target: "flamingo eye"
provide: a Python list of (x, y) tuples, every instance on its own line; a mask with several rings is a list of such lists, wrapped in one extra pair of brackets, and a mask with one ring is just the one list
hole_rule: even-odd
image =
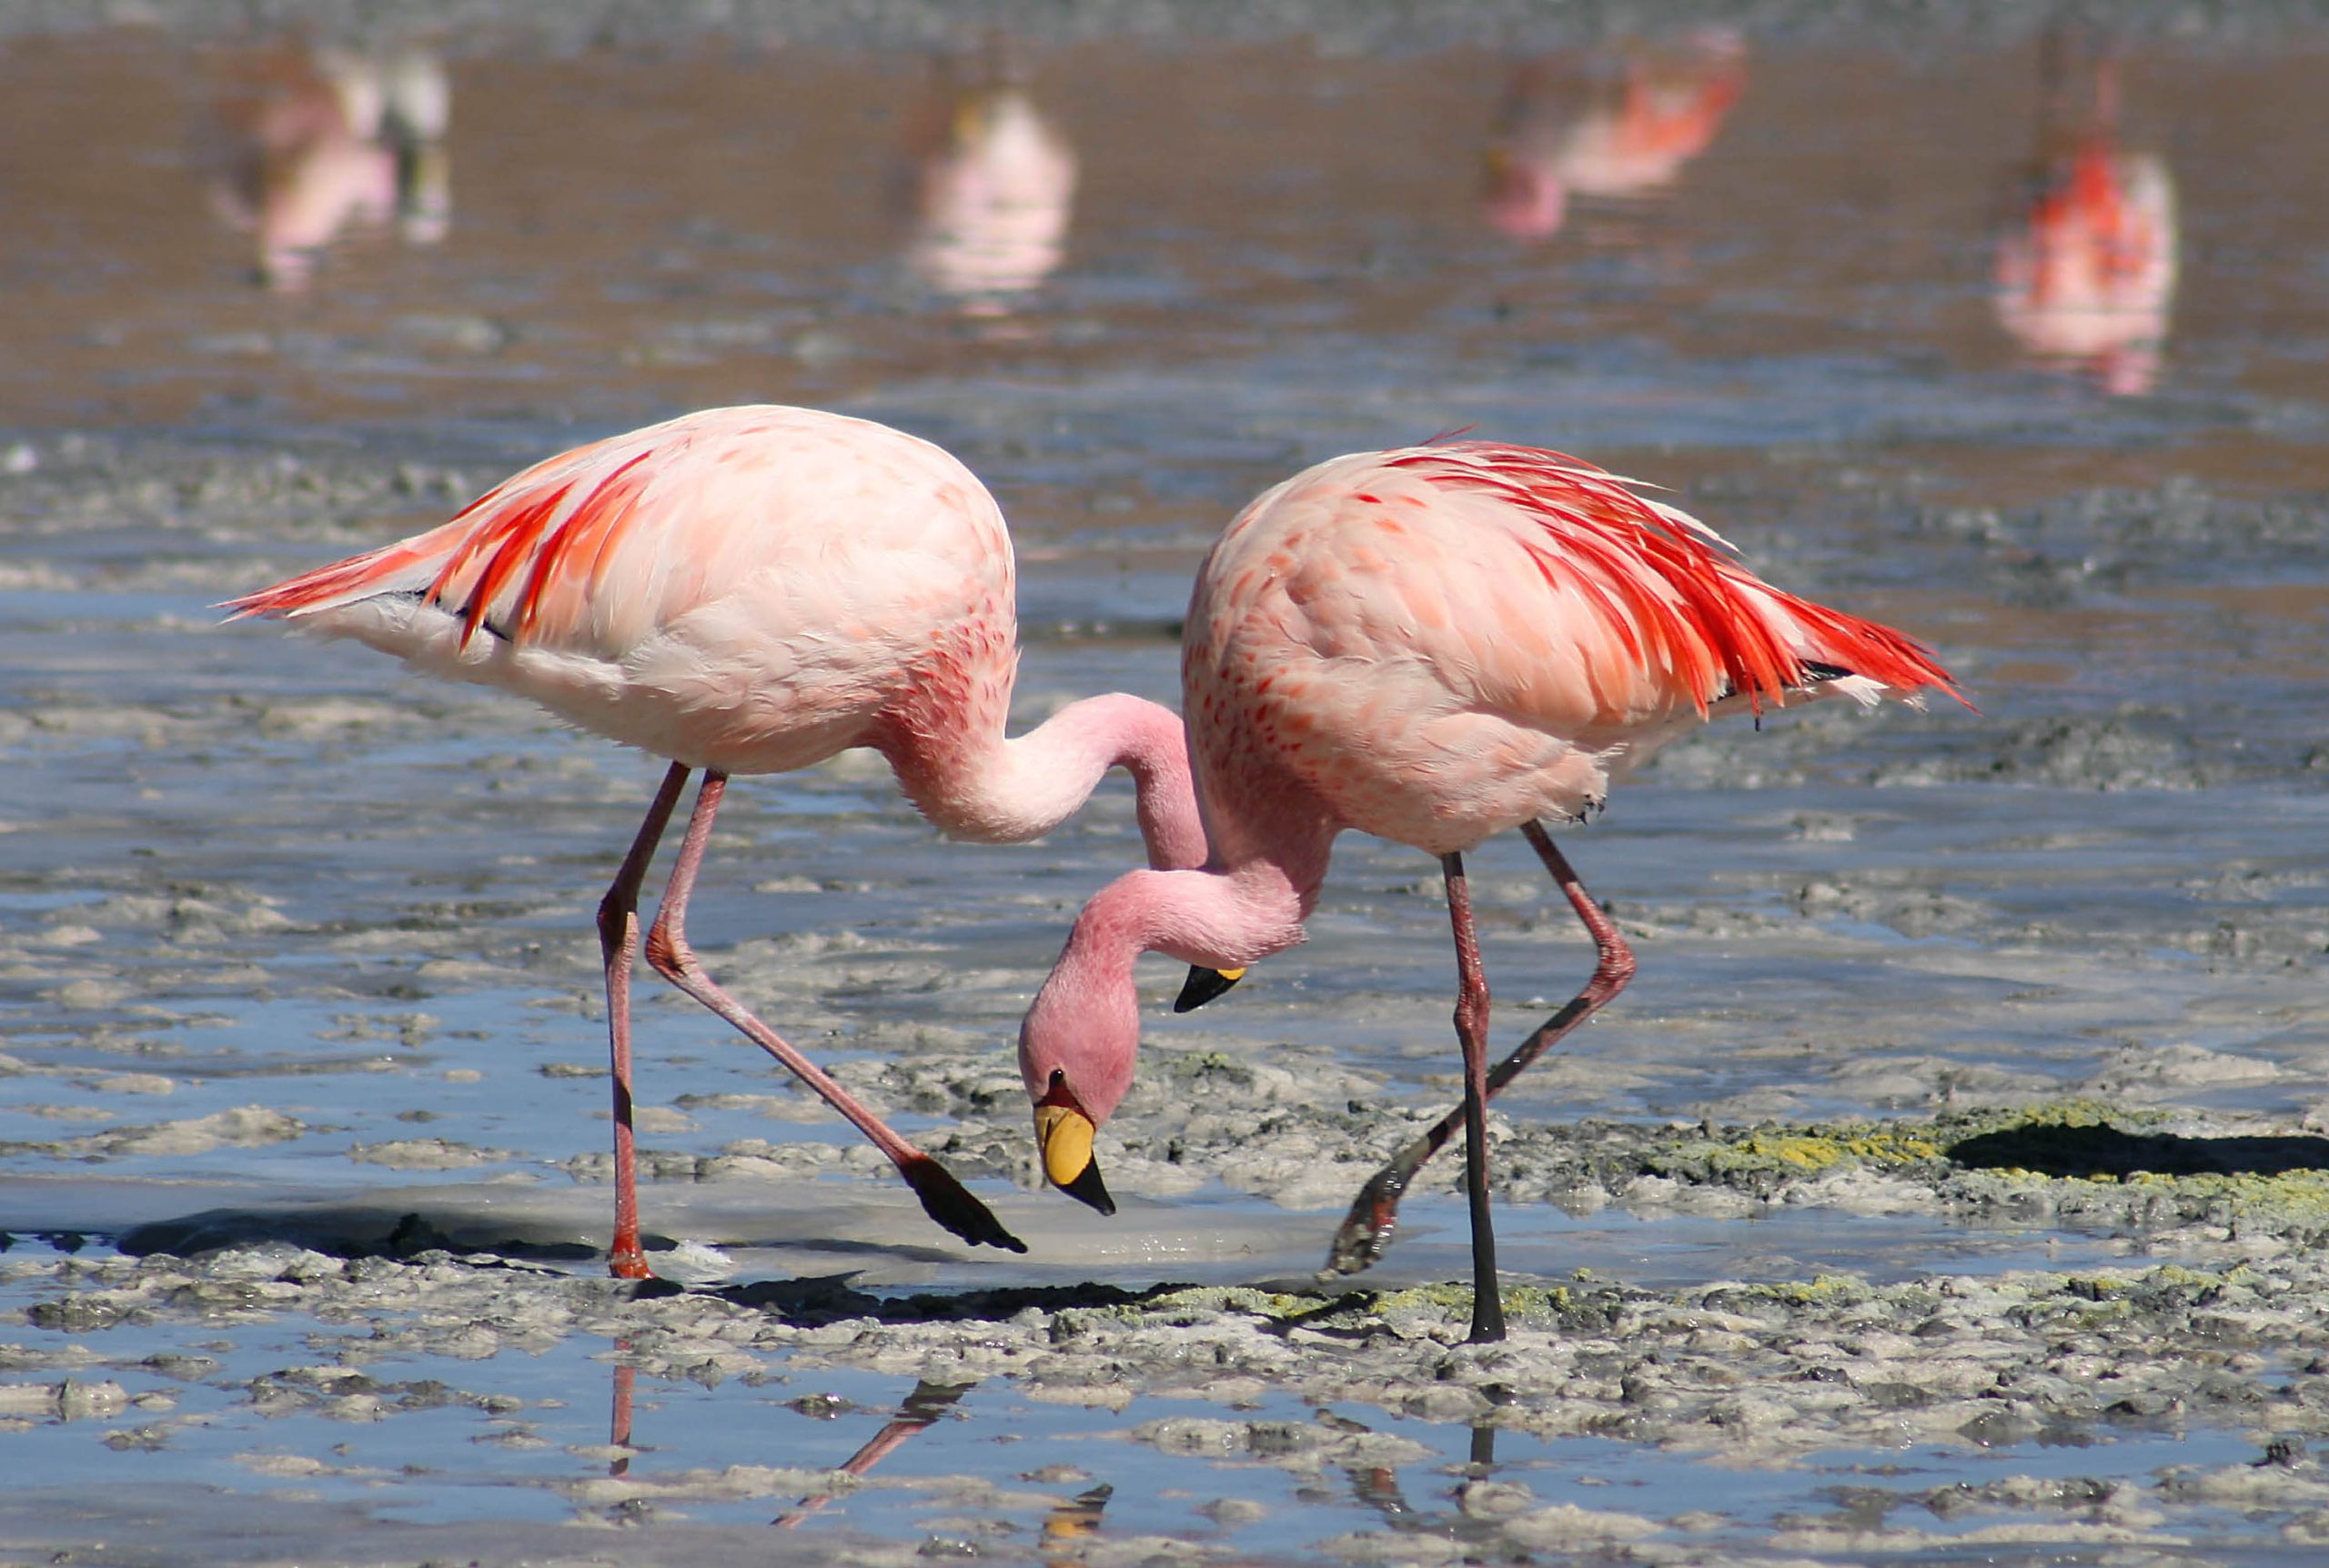
[(1038, 1107), (1064, 1107), (1076, 1110), (1082, 1114), (1075, 1094), (1070, 1087), (1064, 1069), (1054, 1069), (1050, 1074), (1044, 1092), (1037, 1100)]

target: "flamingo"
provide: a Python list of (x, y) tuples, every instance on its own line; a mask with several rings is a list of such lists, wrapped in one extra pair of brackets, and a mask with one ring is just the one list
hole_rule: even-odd
[(834, 414), (778, 406), (706, 410), (566, 451), (506, 479), (441, 527), (227, 601), (233, 617), (277, 616), (309, 632), (357, 639), (428, 674), (513, 690), (577, 726), (670, 759), (670, 768), (598, 911), (613, 1077), (616, 1212), (610, 1262), (618, 1278), (650, 1276), (639, 1236), (631, 1110), (630, 990), (641, 879), (692, 769), (704, 777), (645, 954), (652, 969), (766, 1050), (863, 1132), (897, 1167), (933, 1220), (967, 1241), (1025, 1251), (981, 1201), (714, 983), (685, 935), (686, 910), (729, 777), (802, 769), (854, 746), (880, 750), (910, 799), (942, 831), (971, 841), (1019, 842), (1045, 833), (1079, 808), (1107, 768), (1122, 764), (1134, 778), (1139, 823), (1153, 866), (1195, 868), (1205, 853), (1179, 719), (1164, 707), (1121, 693), (1078, 700), (1019, 739), (1003, 739), (1016, 663), (1013, 553), (998, 504), (969, 469), (940, 447), (885, 426)]
[(343, 233), (379, 227), (395, 216), (403, 238), (417, 244), (441, 240), (450, 223), (449, 165), (444, 152), (450, 115), (450, 84), (440, 60), (420, 50), (378, 57), (332, 48), (271, 54), (247, 63), (238, 85), (218, 106), (224, 166), (212, 191), (213, 206), (227, 224), (255, 236), (257, 282), (276, 291), (297, 292), (312, 282), (319, 255)]
[[(1094, 1136), (1129, 1089), (1140, 1035), (1133, 963), (1145, 950), (1217, 970), (1240, 967), (1302, 941), (1338, 832), (1355, 828), (1438, 856), (1456, 948), (1474, 1273), (1473, 1341), (1502, 1339), (1484, 1141), (1486, 1101), (1624, 987), (1636, 967), (1629, 949), (1546, 831), (1546, 820), (1581, 822), (1605, 804), (1610, 787), (1661, 745), (1717, 713), (1838, 694), (1870, 704), (1932, 689), (1958, 697), (1949, 674), (1906, 636), (1770, 588), (1733, 560), (1727, 542), (1697, 520), (1587, 462), (1527, 447), (1475, 442), (1343, 456), (1266, 490), (1231, 523), (1201, 566), (1185, 624), (1182, 701), (1211, 854), (1204, 868), (1132, 871), (1089, 900), (1023, 1022), (1018, 1050), (1047, 1180), (1106, 1213), (1114, 1211), (1094, 1157)], [(1470, 910), (1463, 851), (1517, 826), (1597, 943), (1598, 965), (1586, 988), (1490, 1074), (1486, 1062), (1489, 998)], [(1451, 1113), (1367, 1185), (1338, 1233), (1328, 1267), (1352, 1272), (1381, 1256), (1406, 1183), (1459, 1122)]]
[(257, 281), (274, 291), (298, 292), (311, 282), (319, 253), (344, 231), (378, 226), (395, 210), (397, 156), (378, 137), (385, 106), (379, 81), (368, 61), (335, 50), (271, 56), (253, 67), (256, 93), (222, 105), (221, 116), (232, 149), (228, 168), (212, 188), (214, 207), (228, 224), (254, 235)]
[(1738, 35), (1714, 29), (1662, 50), (1629, 49), (1611, 62), (1616, 74), (1597, 78), (1577, 95), (1542, 62), (1516, 71), (1495, 138), (1486, 155), (1482, 210), (1490, 225), (1516, 240), (1544, 240), (1558, 233), (1566, 218), (1569, 196), (1623, 197), (1647, 194), (1674, 183), (1687, 165), (1709, 147), (1745, 86), (1746, 46)]
[(1014, 298), (1034, 289), (1058, 267), (1064, 256), (1079, 171), (1073, 146), (1022, 85), (1007, 82), (960, 94), (953, 99), (943, 142), (929, 148), (920, 160), (919, 216), (907, 259), (911, 270), (933, 291), (960, 300), (966, 314), (989, 317), (1007, 314)]
[(2166, 163), (2155, 154), (2124, 149), (2118, 130), (2120, 90), (2116, 62), (2106, 58), (2093, 64), (2091, 104), (2082, 115), (2070, 106), (2075, 92), (2067, 41), (2050, 35), (2041, 57), (2045, 81), (2038, 156), (2030, 172), (2027, 198), (2017, 226), (1999, 239), (1995, 259), (1995, 307), (2001, 325), (2031, 356), (2043, 363), (2086, 370), (2112, 396), (2148, 392), (2158, 377), (2177, 282), (2179, 235), (2174, 185)]

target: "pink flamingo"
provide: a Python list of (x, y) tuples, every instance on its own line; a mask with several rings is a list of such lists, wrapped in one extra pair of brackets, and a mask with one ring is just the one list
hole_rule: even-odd
[(247, 63), (237, 87), (218, 106), (224, 166), (212, 189), (214, 207), (228, 224), (255, 235), (258, 281), (276, 291), (299, 291), (312, 282), (319, 256), (342, 234), (379, 227), (394, 216), (403, 238), (418, 244), (442, 240), (450, 224), (449, 162), (445, 152), (450, 116), (450, 83), (439, 60), (419, 49), (378, 56), (318, 49), (278, 52)]
[(257, 281), (273, 290), (297, 292), (310, 283), (319, 253), (345, 230), (378, 226), (394, 212), (398, 171), (396, 155), (379, 135), (385, 107), (380, 84), (369, 62), (339, 52), (327, 50), (271, 56), (253, 68), (255, 95), (228, 101), (220, 111), (234, 148), (230, 171), (213, 186), (214, 206), (227, 222), (255, 235)]
[[(1868, 703), (1931, 688), (1956, 696), (1948, 674), (1904, 635), (1780, 592), (1734, 563), (1712, 530), (1589, 464), (1527, 447), (1469, 443), (1343, 456), (1265, 491), (1229, 526), (1201, 567), (1183, 643), (1184, 708), (1211, 851), (1204, 869), (1133, 871), (1089, 900), (1023, 1024), (1019, 1051), (1047, 1179), (1105, 1212), (1113, 1211), (1093, 1155), (1094, 1134), (1128, 1091), (1140, 1036), (1133, 961), (1152, 950), (1210, 969), (1236, 968), (1301, 941), (1338, 832), (1356, 828), (1439, 856), (1456, 944), (1475, 1276), (1474, 1341), (1503, 1337), (1487, 1202), (1485, 1101), (1623, 987), (1635, 969), (1630, 950), (1545, 832), (1544, 819), (1583, 821), (1622, 775), (1667, 741), (1719, 712), (1840, 693)], [(1486, 1060), (1489, 1000), (1470, 912), (1461, 851), (1517, 825), (1595, 939), (1599, 960), (1586, 989), (1490, 1074)], [(1379, 1258), (1407, 1180), (1458, 1124), (1452, 1114), (1368, 1184), (1342, 1228), (1328, 1266), (1348, 1272)]]
[(1120, 693), (1079, 701), (1016, 739), (1003, 738), (1016, 662), (1013, 548), (998, 505), (971, 471), (938, 447), (879, 424), (802, 408), (749, 407), (709, 410), (576, 448), (508, 478), (443, 526), (227, 602), (237, 616), (279, 616), (319, 634), (353, 638), (430, 674), (508, 689), (580, 727), (672, 760), (663, 782), (599, 910), (614, 1083), (616, 1216), (610, 1266), (621, 1278), (649, 1275), (639, 1238), (631, 1114), (629, 987), (641, 879), (691, 769), (705, 774), (645, 955), (658, 973), (727, 1020), (807, 1083), (891, 1158), (933, 1219), (967, 1241), (1025, 1250), (976, 1197), (713, 982), (686, 940), (686, 909), (729, 776), (802, 769), (854, 746), (879, 749), (922, 814), (952, 837), (1000, 843), (1037, 838), (1074, 812), (1112, 764), (1133, 773), (1148, 858), (1155, 867), (1195, 867), (1205, 849), (1178, 719), (1163, 707)]
[(1999, 240), (1995, 261), (1995, 305), (2001, 323), (2028, 353), (2044, 362), (2087, 369), (2111, 395), (2148, 392), (2158, 377), (2177, 281), (2179, 233), (2173, 180), (2158, 155), (2124, 150), (2118, 130), (2119, 88), (2116, 63), (2106, 59), (2093, 65), (2092, 105), (2082, 116), (2067, 106), (2075, 92), (2063, 40), (2050, 35), (2042, 57), (2046, 80), (2040, 151), (2018, 226)]
[(1709, 147), (1745, 85), (1745, 45), (1736, 35), (1718, 30), (1692, 36), (1668, 49), (1630, 48), (1615, 62), (1618, 75), (1587, 83), (1581, 93), (1568, 91), (1549, 66), (1539, 62), (1516, 71), (1498, 131), (1485, 157), (1484, 214), (1494, 227), (1517, 239), (1543, 240), (1559, 231), (1572, 194), (1618, 198), (1653, 191), (1675, 182), (1686, 166)]
[(1005, 84), (963, 93), (954, 99), (944, 141), (921, 158), (919, 220), (907, 258), (912, 270), (935, 291), (960, 299), (970, 315), (996, 316), (1007, 313), (1012, 298), (1035, 288), (1058, 267), (1064, 256), (1079, 170), (1074, 148), (1021, 85)]

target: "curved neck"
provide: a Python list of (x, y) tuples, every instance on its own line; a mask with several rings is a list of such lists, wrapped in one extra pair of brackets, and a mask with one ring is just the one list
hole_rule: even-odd
[(1161, 952), (1186, 962), (1218, 969), (1240, 968), (1302, 941), (1302, 925), (1314, 909), (1328, 869), (1333, 841), (1343, 824), (1292, 777), (1277, 777), (1260, 789), (1251, 779), (1208, 780), (1205, 826), (1211, 850), (1201, 868), (1167, 867), (1126, 874), (1102, 890), (1085, 905), (1070, 936), (1063, 963), (1083, 950), (1104, 957), (1099, 967), (1129, 974), (1131, 963), (1143, 952)]
[(1119, 878), (1094, 897), (1078, 918), (1063, 957), (1088, 951), (1101, 970), (1128, 972), (1134, 960), (1146, 952), (1160, 952), (1184, 962), (1216, 969), (1240, 969), (1299, 943), (1324, 876), (1323, 844), (1316, 875), (1299, 878), (1289, 865), (1274, 859), (1255, 859), (1232, 869), (1134, 871)]
[(1140, 1018), (1133, 967), (1142, 952), (1155, 951), (1218, 970), (1240, 967), (1298, 943), (1323, 878), (1333, 829), (1324, 822), (1300, 843), (1278, 846), (1290, 854), (1257, 856), (1233, 867), (1129, 872), (1103, 889), (1080, 912), (1059, 958), (1022, 1022), (1019, 1056), (1022, 1074), (1032, 1098), (1044, 1095), (1058, 1073), (1087, 1116), (1104, 1121), (1130, 1086), (1140, 1038)]
[(1191, 868), (1205, 861), (1205, 845), (1179, 717), (1157, 704), (1124, 694), (1111, 694), (1074, 702), (1023, 737), (1009, 739), (963, 726), (939, 732), (901, 724), (880, 744), (909, 798), (931, 821), (950, 836), (974, 841), (1013, 842), (1036, 838), (1056, 827), (1084, 803), (1110, 766), (1124, 766), (1134, 779), (1139, 820), (1151, 865), (1162, 869)]

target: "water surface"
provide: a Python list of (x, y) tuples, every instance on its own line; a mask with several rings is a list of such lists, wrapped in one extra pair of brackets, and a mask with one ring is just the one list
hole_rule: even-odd
[[(439, 519), (507, 470), (569, 444), (699, 406), (786, 400), (884, 418), (950, 446), (997, 489), (1020, 543), (1023, 723), (1098, 688), (1175, 699), (1176, 620), (1205, 543), (1243, 499), (1311, 459), (1458, 430), (1566, 448), (1671, 489), (1775, 580), (1914, 631), (1961, 675), (1980, 710), (1783, 716), (1678, 745), (1570, 849), (1638, 941), (1643, 970), (1623, 1002), (1513, 1091), (1513, 1117), (1802, 1121), (2082, 1096), (2304, 1121), (2329, 1100), (2324, 516), (2329, 181), (2321, 36), (1919, 38), (1706, 31), (1519, 52), (1472, 41), (1371, 56), (1287, 39), (983, 43), (953, 54), (675, 36), (660, 47), (552, 47), (510, 34), (237, 38), (164, 28), (14, 34), (0, 53), (0, 1226), (19, 1235), (439, 1185), (456, 1207), (500, 1185), (540, 1191), (587, 1237), (607, 1126), (590, 910), (660, 770), (489, 693), (428, 687), (366, 653), (213, 622), (217, 599)], [(938, 843), (873, 765), (852, 759), (735, 789), (693, 925), (708, 960), (794, 1040), (868, 1081), (889, 1061), (983, 1061), (1007, 1084), (1011, 1032), (1077, 903), (1138, 853), (1121, 785), (1040, 847), (1001, 851)], [(1171, 965), (1143, 968), (1153, 1049), (1364, 1073), (1386, 1099), (1437, 1103), (1451, 1092), (1444, 913), (1427, 858), (1347, 841), (1309, 944), (1193, 1019), (1165, 1016)], [(1506, 1263), (1545, 1278), (1583, 1264), (1642, 1281), (1999, 1268), (2094, 1238), (1865, 1230), (1588, 1223), (1518, 1212)], [(721, 1213), (720, 1159), (842, 1134), (688, 1003), (650, 991), (640, 1008), (650, 1215)], [(1345, 1478), (1289, 1494), (1219, 1459), (1179, 1458), (1106, 1505), (1107, 1528), (1180, 1533), (1265, 1557), (1446, 1514), (1470, 1434), (1401, 1422), (1431, 1456), (1397, 1483)], [(1547, 1502), (1610, 1485), (1654, 1514), (1699, 1492), (1740, 1543), (1878, 1462), (1845, 1453), (1749, 1503), (1698, 1458), (1517, 1444), (1495, 1456)], [(1586, 946), (1517, 841), (1474, 857), (1502, 1030), (1558, 1004), (1590, 968)], [(1328, 1201), (1205, 1178), (1148, 1211), (1159, 1235), (1228, 1237), (1209, 1277), (1294, 1271), (1324, 1243)], [(983, 1431), (1007, 1431), (1032, 1472), (1159, 1415), (1059, 1418), (998, 1384), (964, 1396), (896, 1474), (984, 1473)], [(772, 1463), (836, 1464), (903, 1392), (851, 1381), (849, 1416), (812, 1429), (736, 1388), (646, 1390), (660, 1442), (714, 1422), (761, 1432)], [(321, 1484), (314, 1502), (414, 1521), (563, 1519), (562, 1460), (469, 1482)], [(548, 1452), (589, 1441), (598, 1347), (571, 1345), (492, 1378), (575, 1386)], [(79, 1427), (7, 1435), (24, 1485), (69, 1486), (96, 1451)], [(247, 1492), (238, 1462), (176, 1445), (127, 1459), (142, 1483)], [(388, 1422), (368, 1477), (478, 1436), (469, 1414)], [(1455, 1212), (1423, 1207), (1403, 1278), (1459, 1273)], [(839, 1499), (804, 1525), (900, 1539), (948, 1532)], [(2185, 1440), (2137, 1437), (2080, 1458), (2091, 1470), (2148, 1476)], [(1137, 1251), (1057, 1266), (1135, 1286), (1198, 1262)], [(1264, 1497), (1265, 1527), (1190, 1526), (1211, 1494)], [(786, 1203), (846, 1211), (872, 1182), (841, 1174)], [(227, 1355), (235, 1369), (300, 1354), (287, 1324)], [(1884, 1458), (1924, 1478), (1988, 1462), (1962, 1452)], [(900, 1125), (938, 1137), (956, 1120), (943, 1095)], [(287, 1425), (260, 1449), (308, 1454), (328, 1439)], [(996, 1507), (1025, 1544), (1043, 1513)]]

